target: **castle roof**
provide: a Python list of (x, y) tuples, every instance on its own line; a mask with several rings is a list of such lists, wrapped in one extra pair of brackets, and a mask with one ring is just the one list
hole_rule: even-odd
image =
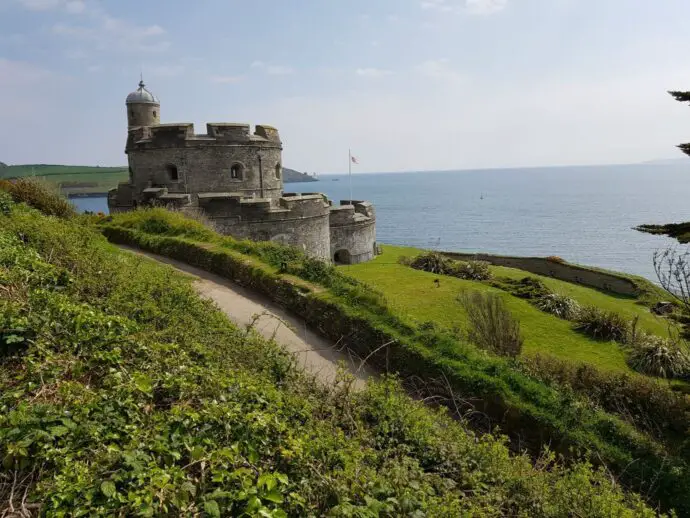
[(152, 93), (146, 89), (142, 79), (139, 83), (139, 88), (135, 91), (129, 94), (126, 99), (127, 104), (141, 103), (146, 104), (160, 104), (158, 98)]

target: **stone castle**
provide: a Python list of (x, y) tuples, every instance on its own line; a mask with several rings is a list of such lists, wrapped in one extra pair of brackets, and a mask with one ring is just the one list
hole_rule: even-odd
[(108, 205), (111, 213), (127, 211), (146, 206), (164, 206), (187, 212), (198, 212), (209, 218), (220, 232), (242, 239), (277, 242), (300, 248), (311, 256), (341, 264), (353, 264), (370, 260), (376, 255), (375, 212), (372, 204), (365, 201), (344, 200), (336, 207), (322, 193), (286, 193), (283, 188), (282, 161), (282, 144), (277, 128), (258, 124), (252, 134), (249, 124), (225, 123), (207, 123), (207, 134), (195, 134), (192, 123), (160, 124), (160, 102), (141, 81), (137, 90), (127, 96), (128, 137), (125, 151), (128, 157), (129, 180), (108, 193)]

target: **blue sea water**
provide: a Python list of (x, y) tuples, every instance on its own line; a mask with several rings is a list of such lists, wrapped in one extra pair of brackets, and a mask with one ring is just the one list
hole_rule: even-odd
[[(540, 256), (557, 255), (571, 262), (622, 271), (655, 279), (652, 261), (653, 251), (676, 243), (669, 238), (640, 233), (631, 228), (639, 224), (690, 221), (690, 165), (644, 165), (564, 167), (374, 174), (356, 174), (352, 176), (352, 197), (371, 201), (376, 205), (378, 242), (457, 251), (475, 251), (511, 255)], [(323, 192), (336, 202), (349, 198), (350, 183), (347, 175), (322, 175), (318, 183), (285, 184), (286, 192)], [(73, 200), (81, 210), (108, 212), (105, 198), (83, 198)]]

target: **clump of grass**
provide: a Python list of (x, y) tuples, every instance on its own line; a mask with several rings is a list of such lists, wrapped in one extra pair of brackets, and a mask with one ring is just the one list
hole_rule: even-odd
[(428, 252), (418, 256), (411, 260), (409, 266), (415, 269), (437, 274), (452, 275), (454, 270), (454, 261), (436, 252)]
[(624, 343), (627, 339), (630, 327), (628, 322), (620, 315), (614, 312), (605, 311), (593, 306), (586, 306), (580, 310), (576, 320), (576, 329), (598, 340), (612, 340)]
[(459, 278), (469, 280), (481, 281), (490, 279), (493, 276), (489, 267), (489, 263), (482, 261), (455, 261), (453, 267), (453, 271), (452, 275)]
[(566, 320), (575, 320), (578, 316), (581, 309), (579, 304), (573, 299), (564, 295), (554, 293), (550, 293), (539, 298), (534, 301), (534, 305), (540, 310)]
[(637, 338), (631, 349), (628, 359), (629, 365), (636, 371), (649, 375), (667, 379), (676, 378), (684, 378), (690, 376), (690, 352), (684, 343), (667, 339), (653, 335), (645, 334)]
[(77, 215), (75, 207), (65, 198), (61, 195), (55, 186), (44, 181), (39, 180), (35, 178), (23, 178), (15, 180), (0, 180), (0, 190), (8, 193), (16, 203), (24, 203), (37, 209), (46, 215), (55, 216), (62, 218), (71, 218)]
[(458, 297), (466, 312), (470, 326), (468, 334), (468, 338), (479, 347), (502, 356), (515, 357), (520, 354), (524, 340), (521, 334), (519, 322), (515, 320), (503, 301), (498, 295), (491, 293), (474, 292), (463, 293)]

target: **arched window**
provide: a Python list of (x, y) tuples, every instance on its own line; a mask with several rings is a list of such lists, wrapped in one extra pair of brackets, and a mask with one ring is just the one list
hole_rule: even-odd
[(242, 179), (243, 169), (244, 169), (242, 165), (238, 163), (236, 163), (231, 166), (230, 173), (231, 179), (237, 180), (241, 180)]
[(156, 118), (157, 114), (157, 113), (154, 109), (153, 114), (153, 118)]
[(281, 177), (282, 171), (282, 167), (281, 163), (277, 163), (275, 167), (275, 174), (277, 179), (280, 179)]
[(174, 182), (179, 181), (179, 175), (177, 166), (176, 166), (172, 164), (167, 164), (166, 169), (169, 179)]

